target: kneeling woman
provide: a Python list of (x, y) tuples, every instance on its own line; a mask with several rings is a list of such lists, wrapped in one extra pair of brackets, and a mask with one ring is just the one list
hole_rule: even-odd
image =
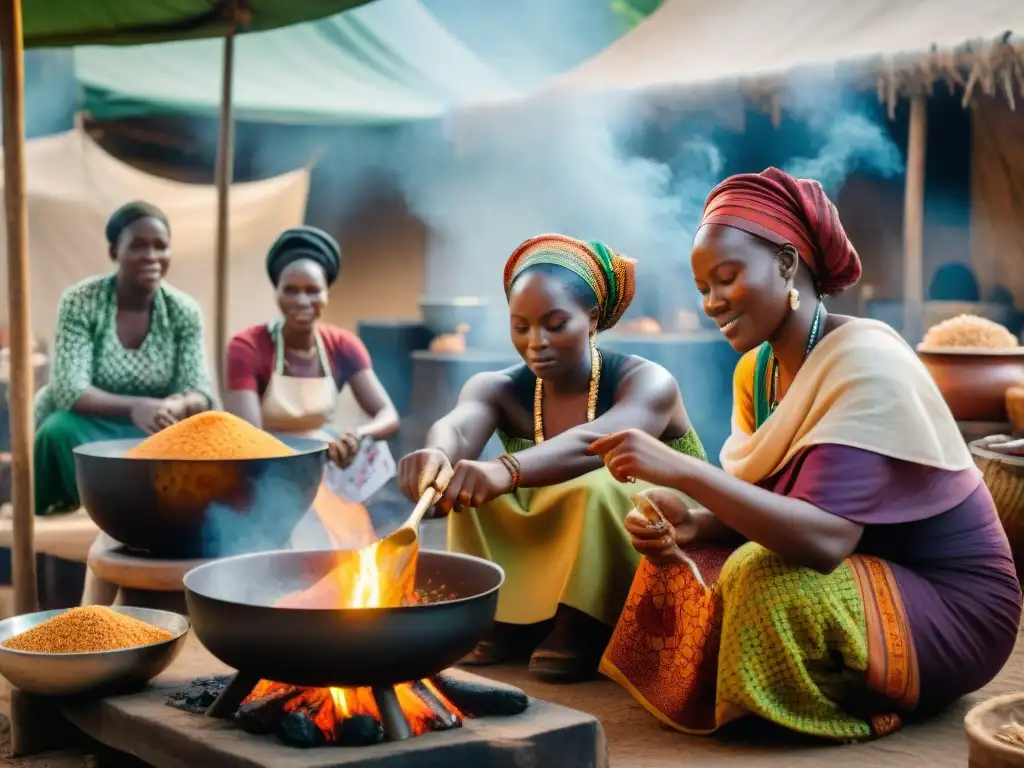
[[(690, 258), (705, 310), (743, 357), (736, 370), (733, 432), (722, 452), (724, 471), (673, 453), (641, 432), (630, 431), (602, 438), (592, 446), (619, 480), (638, 478), (679, 490), (704, 508), (662, 489), (638, 495), (638, 508), (662, 512), (661, 520), (631, 513), (626, 523), (646, 556), (602, 664), (602, 671), (619, 682), (663, 722), (688, 732), (706, 733), (745, 715), (755, 715), (796, 731), (842, 741), (888, 734), (908, 715), (931, 713), (994, 679), (1015, 646), (1021, 614), (1021, 589), (993, 501), (941, 395), (910, 347), (891, 328), (875, 321), (830, 315), (817, 297), (840, 292), (860, 278), (860, 261), (820, 185), (770, 169), (761, 174), (731, 177), (711, 192)], [(726, 545), (736, 538), (749, 540), (734, 550)]]
[[(464, 661), (477, 664), (500, 663), (539, 630), (553, 629), (531, 656), (530, 670), (548, 680), (569, 681), (591, 676), (628, 591), (639, 559), (621, 523), (631, 507), (629, 490), (618, 484), (586, 448), (599, 435), (635, 426), (672, 449), (704, 460), (704, 452), (687, 418), (677, 384), (665, 369), (645, 359), (599, 350), (594, 343), (595, 332), (613, 327), (631, 302), (634, 290), (634, 264), (600, 243), (588, 243), (557, 235), (543, 235), (525, 242), (507, 260), (504, 277), (513, 343), (526, 364), (495, 373), (478, 374), (465, 385), (456, 408), (429, 429), (426, 448), (403, 458), (399, 468), (400, 484), (411, 499), (432, 485), (445, 492), (438, 506), (441, 512), (456, 511), (449, 521), (449, 549), (490, 559), (504, 567), (507, 580), (500, 593), (495, 633)], [(489, 438), (496, 432), (507, 452), (498, 461), (476, 461)]]
[(201, 310), (193, 298), (163, 282), (170, 264), (170, 227), (165, 215), (153, 205), (132, 202), (115, 212), (105, 226), (110, 255), (117, 267), (113, 275), (92, 278), (67, 290), (59, 303), (51, 381), (36, 397), (35, 476), (36, 514), (77, 509), (79, 502), (72, 449), (92, 441), (145, 436), (211, 407), (214, 398), (205, 359)]

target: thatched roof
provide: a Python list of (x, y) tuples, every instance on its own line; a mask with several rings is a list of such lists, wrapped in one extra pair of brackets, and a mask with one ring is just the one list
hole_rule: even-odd
[(746, 0), (668, 0), (644, 22), (601, 53), (549, 83), (553, 87), (680, 92), (720, 91), (731, 86), (756, 97), (778, 92), (780, 84), (798, 74), (823, 69), (879, 89), (880, 97), (893, 105), (899, 96), (944, 82), (964, 88), (966, 104), (976, 92), (1001, 93), (1013, 104), (1024, 97), (1024, 0)]

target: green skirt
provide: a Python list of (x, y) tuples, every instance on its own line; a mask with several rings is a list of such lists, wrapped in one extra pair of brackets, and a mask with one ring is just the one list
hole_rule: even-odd
[(130, 421), (101, 418), (68, 411), (53, 411), (38, 426), (34, 440), (35, 512), (38, 516), (77, 509), (80, 505), (73, 452), (74, 448), (88, 443), (107, 440), (145, 437), (145, 433)]

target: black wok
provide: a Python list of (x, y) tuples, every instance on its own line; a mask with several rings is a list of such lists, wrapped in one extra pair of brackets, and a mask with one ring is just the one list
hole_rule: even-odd
[(458, 597), (449, 601), (395, 608), (339, 609), (301, 609), (273, 607), (280, 598), (318, 582), (338, 561), (339, 553), (327, 551), (279, 551), (234, 557), (207, 563), (188, 572), (184, 578), (185, 594), (194, 633), (215, 657), (245, 675), (298, 686), (321, 687), (388, 686), (430, 677), (450, 666), (472, 650), (492, 626), (504, 573), (498, 565), (467, 555), (429, 551), (419, 553), (416, 584), (427, 591), (440, 588)]
[(208, 460), (172, 460), (125, 458), (124, 453), (138, 444), (141, 439), (115, 440), (90, 443), (73, 449), (81, 502), (98, 528), (115, 540), (131, 548), (147, 551), (154, 556), (181, 557), (211, 557), (285, 547), (296, 525), (309, 510), (323, 478), (327, 444), (315, 440), (277, 436), (298, 453), (271, 459)]

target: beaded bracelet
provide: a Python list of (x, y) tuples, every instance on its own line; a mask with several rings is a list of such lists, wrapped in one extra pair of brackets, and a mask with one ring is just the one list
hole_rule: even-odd
[(511, 492), (516, 491), (519, 485), (521, 476), (521, 471), (519, 463), (515, 457), (509, 454), (505, 454), (498, 457), (498, 461), (504, 466), (511, 476), (512, 482)]

